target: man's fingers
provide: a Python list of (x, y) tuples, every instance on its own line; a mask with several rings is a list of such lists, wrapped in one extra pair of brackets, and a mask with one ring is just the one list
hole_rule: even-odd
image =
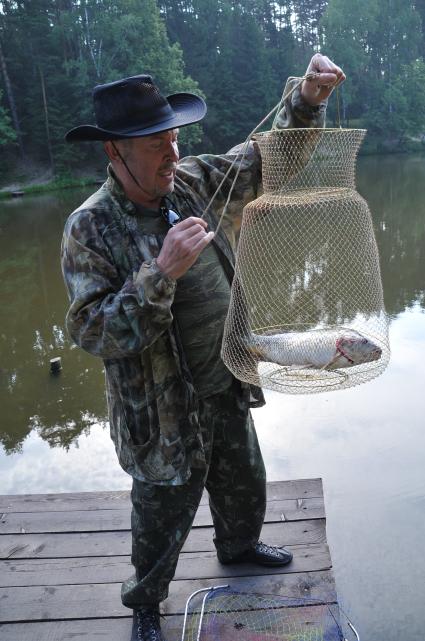
[(328, 87), (336, 85), (338, 78), (336, 74), (327, 72), (328, 73), (322, 73), (322, 72), (317, 74), (314, 80), (318, 85), (319, 86), (323, 87)]
[(341, 73), (336, 75), (338, 75), (338, 80), (336, 84), (336, 86), (340, 85), (342, 83), (346, 80), (346, 76), (342, 70), (341, 69)]
[(319, 54), (315, 54), (312, 58), (307, 72), (317, 74), (310, 81), (318, 82), (319, 86), (324, 86), (333, 87), (343, 82), (347, 78), (340, 67), (336, 65), (326, 56)]
[(206, 234), (206, 235), (199, 239), (193, 247), (193, 252), (197, 254), (199, 254), (211, 241), (214, 237), (214, 233), (215, 232), (211, 231)]
[(197, 223), (185, 228), (181, 228), (181, 223), (178, 223), (173, 229), (173, 234), (174, 240), (178, 238), (178, 239), (183, 240), (191, 238), (196, 235), (201, 233), (202, 234), (206, 234), (206, 227), (201, 225)]
[(187, 235), (187, 231), (184, 237), (180, 236), (178, 245), (180, 254), (182, 258), (186, 258), (194, 256), (196, 257), (199, 254), (203, 247), (204, 240), (206, 246), (210, 241), (214, 235), (213, 231), (206, 233), (203, 229), (198, 231), (192, 235)]
[(179, 231), (181, 231), (187, 229), (195, 225), (202, 225), (202, 227), (206, 229), (207, 225), (207, 221), (201, 218), (193, 216), (184, 219), (176, 225), (176, 230), (178, 227)]

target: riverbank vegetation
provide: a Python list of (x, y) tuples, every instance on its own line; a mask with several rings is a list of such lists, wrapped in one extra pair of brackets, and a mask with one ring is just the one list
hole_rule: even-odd
[(2, 156), (0, 184), (25, 183), (29, 177), (34, 178), (34, 166), (48, 171), (51, 178), (74, 175), (83, 170), (92, 175), (106, 163), (99, 144), (66, 145), (63, 138), (65, 131), (78, 124), (94, 122), (91, 94), (94, 85), (142, 72), (152, 74), (164, 93), (193, 91), (206, 97), (209, 110), (204, 123), (183, 130), (183, 152), (222, 151), (243, 140), (250, 129), (278, 101), (285, 77), (303, 73), (312, 53), (321, 50), (343, 67), (348, 79), (339, 92), (339, 110), (334, 96), (328, 108), (328, 125), (365, 126), (369, 133), (365, 148), (367, 153), (418, 150), (425, 146), (425, 0), (175, 0), (3, 0), (0, 5), (0, 145)]

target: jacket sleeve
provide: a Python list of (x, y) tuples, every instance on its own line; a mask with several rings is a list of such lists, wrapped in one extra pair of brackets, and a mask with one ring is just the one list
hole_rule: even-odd
[[(90, 221), (92, 217), (89, 212), (80, 211), (68, 220), (63, 237), (61, 254), (62, 270), (70, 301), (70, 307), (66, 317), (66, 325), (70, 335), (76, 344), (91, 354), (105, 358), (119, 358), (139, 353), (155, 341), (170, 325), (172, 321), (171, 304), (173, 300), (176, 284), (174, 280), (167, 277), (158, 269), (155, 259), (141, 264), (139, 271), (132, 274), (122, 283), (109, 251), (102, 239), (102, 235)], [(80, 224), (81, 218), (85, 219), (85, 224)]]
[[(323, 101), (316, 106), (312, 106), (305, 102), (301, 94), (301, 89), (299, 85), (284, 101), (283, 105), (276, 118), (274, 127), (278, 129), (291, 128), (321, 128), (325, 126), (325, 118), (326, 114), (327, 100)], [(296, 77), (292, 77), (287, 80), (282, 96), (286, 95), (299, 83), (301, 79)]]

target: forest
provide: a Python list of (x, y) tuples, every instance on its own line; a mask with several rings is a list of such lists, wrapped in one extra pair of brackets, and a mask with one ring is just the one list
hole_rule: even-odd
[(278, 102), (287, 76), (303, 74), (313, 53), (321, 51), (344, 69), (347, 79), (336, 98), (332, 96), (328, 109), (328, 126), (334, 126), (339, 119), (343, 126), (368, 128), (365, 150), (370, 153), (396, 151), (425, 150), (425, 0), (29, 0), (0, 0), (0, 145), (1, 149), (0, 180), (2, 184), (45, 172), (52, 176), (82, 175), (105, 165), (100, 144), (67, 145), (64, 141), (65, 131), (79, 124), (94, 123), (91, 94), (94, 85), (141, 73), (150, 73), (165, 94), (183, 90), (197, 93), (205, 97), (208, 107), (206, 121), (182, 131), (182, 153), (222, 152), (244, 139), (253, 126)]

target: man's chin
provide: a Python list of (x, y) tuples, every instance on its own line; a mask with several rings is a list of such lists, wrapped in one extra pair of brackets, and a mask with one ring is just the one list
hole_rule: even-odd
[(168, 187), (164, 187), (164, 191), (163, 189), (161, 196), (165, 196), (172, 193), (173, 192), (175, 187), (175, 183), (174, 179), (170, 181), (169, 182)]

